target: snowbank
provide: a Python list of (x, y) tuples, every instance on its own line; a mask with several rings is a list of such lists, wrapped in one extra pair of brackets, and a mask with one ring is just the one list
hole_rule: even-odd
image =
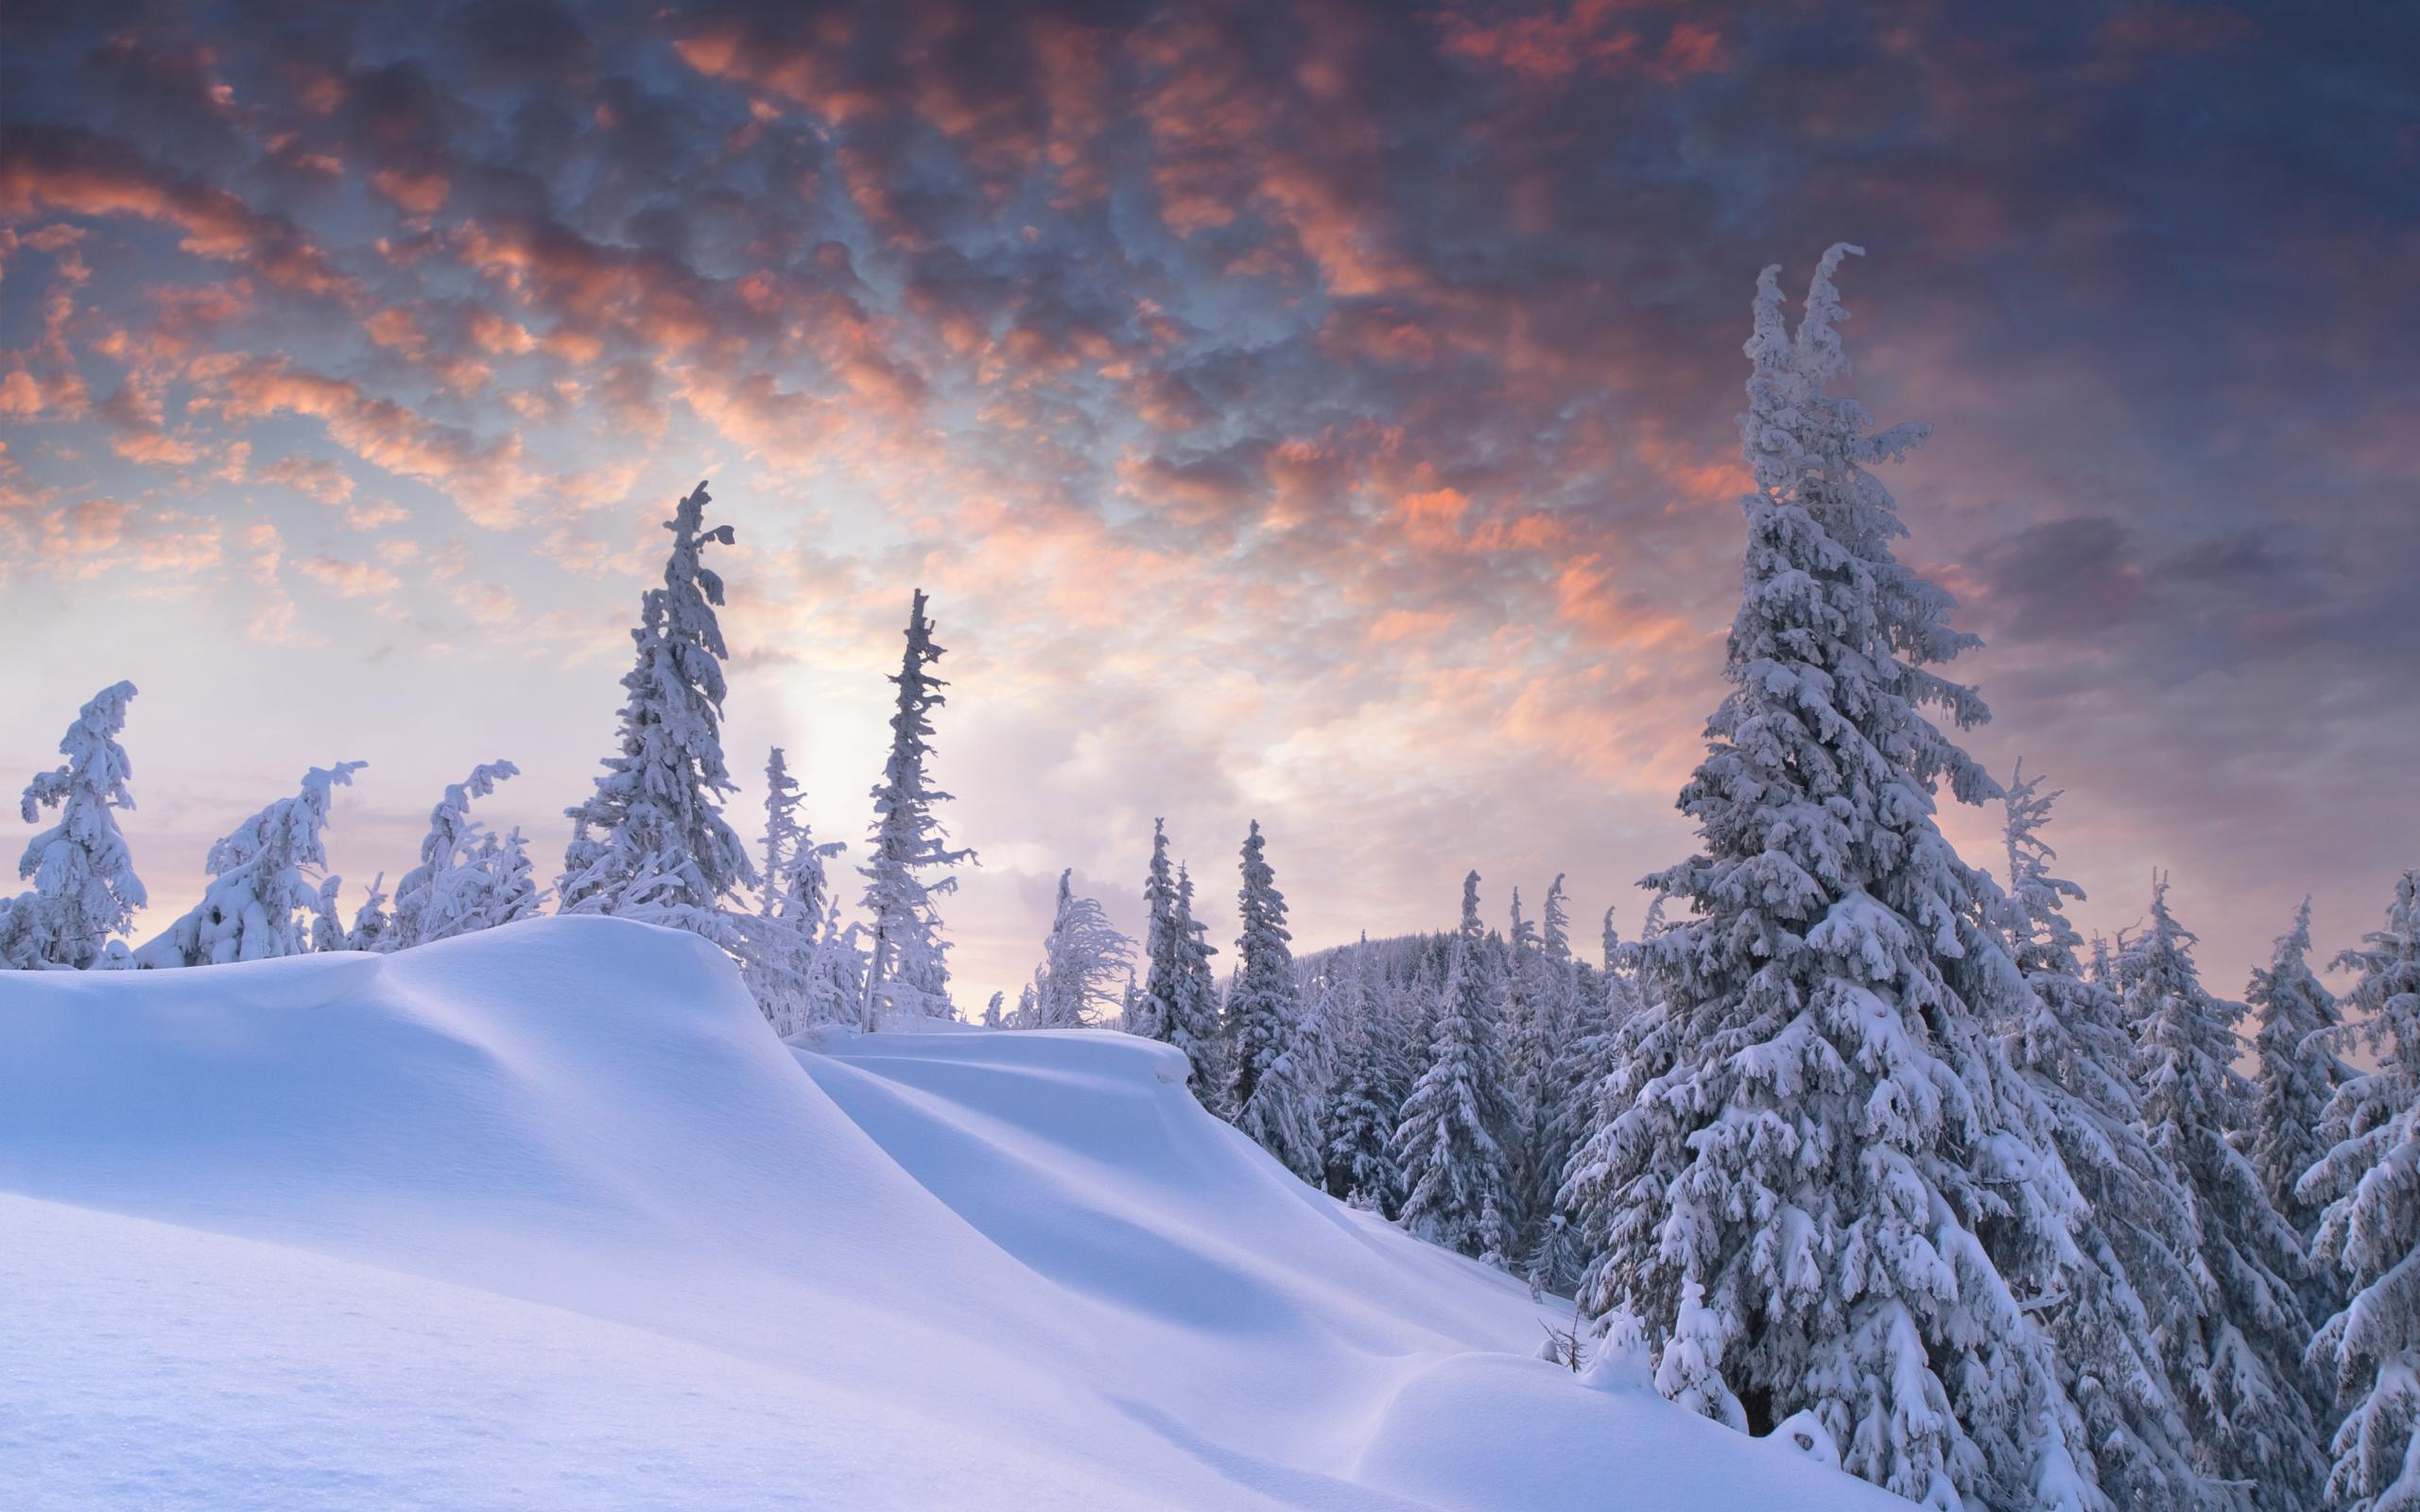
[(1189, 1099), (1175, 1054), (1116, 1034), (836, 1034), (811, 1048), (773, 1040), (723, 957), (689, 936), (604, 919), (541, 919), (390, 956), (332, 955), (159, 973), (0, 973), (0, 1463), (11, 1467), (12, 1505), (45, 1507), (1383, 1508), (1821, 1508), (1901, 1505), (1835, 1473), (1683, 1415), (1646, 1393), (1598, 1390), (1532, 1359), (1541, 1316), (1512, 1282), (1314, 1194)]

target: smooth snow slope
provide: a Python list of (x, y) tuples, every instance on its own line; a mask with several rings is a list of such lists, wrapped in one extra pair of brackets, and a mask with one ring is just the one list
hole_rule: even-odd
[(1794, 1509), (1904, 1506), (1837, 1473), (1685, 1415), (1641, 1390), (1598, 1389), (1532, 1358), (1542, 1316), (1509, 1279), (1421, 1244), (1307, 1190), (1184, 1093), (1180, 1057), (1107, 1032), (836, 1035), (813, 1050), (774, 1041), (722, 956), (690, 936), (601, 919), (542, 919), (393, 956), (336, 955), (158, 973), (0, 973), (0, 1477), (12, 1508), (1211, 1508)]

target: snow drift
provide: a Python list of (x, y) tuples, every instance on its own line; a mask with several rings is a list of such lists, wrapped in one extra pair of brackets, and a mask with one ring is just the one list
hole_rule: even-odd
[(0, 1452), (17, 1506), (47, 1507), (1383, 1508), (1886, 1508), (1905, 1505), (1830, 1469), (1681, 1413), (1617, 1370), (1582, 1379), (1533, 1359), (1544, 1314), (1512, 1281), (1316, 1194), (1189, 1098), (1177, 1052), (1100, 1032), (833, 1035), (813, 1048), (772, 1039), (724, 956), (689, 936), (604, 919), (540, 919), (389, 956), (326, 955), (167, 972), (0, 972)]

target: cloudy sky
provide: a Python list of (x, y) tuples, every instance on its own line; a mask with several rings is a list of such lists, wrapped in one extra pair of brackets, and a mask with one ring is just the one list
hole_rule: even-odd
[[(406, 868), (441, 785), (498, 756), (525, 768), (485, 811), (552, 860), (610, 736), (631, 622), (674, 498), (703, 476), (730, 524), (731, 747), (752, 832), (765, 747), (786, 745), (822, 835), (860, 838), (910, 590), (930, 591), (953, 684), (939, 735), (956, 836), (982, 853), (948, 915), (972, 1001), (1028, 971), (1060, 867), (1132, 923), (1152, 816), (1163, 814), (1226, 934), (1237, 842), (1258, 816), (1304, 946), (1448, 922), (1466, 867), (1485, 874), (1491, 913), (1567, 870), (1582, 917), (1639, 921), (1638, 876), (1686, 852), (1672, 796), (1697, 754), (1737, 583), (1741, 345), (1755, 270), (1779, 261), (1794, 284), (1833, 239), (1870, 249), (1844, 272), (1855, 388), (1882, 421), (1932, 421), (1933, 444), (1891, 475), (1922, 562), (1990, 644), (1962, 664), (1997, 715), (1971, 743), (2002, 774), (2019, 754), (2066, 790), (2054, 837), (2100, 929), (2134, 920), (2158, 866), (2225, 991), (2312, 891), (2323, 946), (2378, 926), (2394, 871), (2420, 859), (2420, 13), (2409, 6), (1436, 4), (704, 6), (435, 0), (412, 6), (20, 6), (0, 89), (0, 773), (31, 771), (95, 688), (131, 678), (138, 857), (164, 919), (197, 896), (206, 845), (312, 765), (367, 759), (331, 841), (347, 885)], [(1949, 816), (1971, 860), (1998, 863), (1988, 816)]]

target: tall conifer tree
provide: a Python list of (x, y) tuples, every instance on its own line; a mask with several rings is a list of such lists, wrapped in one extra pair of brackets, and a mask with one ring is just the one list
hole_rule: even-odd
[(1185, 1053), (1190, 1067), (1189, 1081), (1199, 1098), (1215, 1102), (1219, 1091), (1218, 1076), (1219, 1025), (1216, 1000), (1199, 989), (1206, 981), (1200, 952), (1204, 948), (1190, 915), (1190, 885), (1172, 873), (1164, 820), (1155, 820), (1152, 849), (1144, 889), (1147, 916), (1144, 981), (1132, 1031), (1176, 1046)]
[(2122, 1006), (2109, 988), (2085, 979), (2076, 953), (2083, 939), (2064, 912), (2064, 899), (2083, 900), (2083, 889), (2048, 870), (2055, 854), (2040, 834), (2058, 793), (2042, 791), (2040, 776), (2026, 778), (2020, 765), (2005, 795), (2010, 936), (2014, 960), (2031, 991), (2017, 1002), (2020, 1017), (2005, 1026), (2010, 1057), (2047, 1106), (2053, 1142), (2085, 1202), (2075, 1227), (2076, 1260), (2042, 1307), (2067, 1388), (2077, 1406), (2101, 1486), (2115, 1505), (2135, 1512), (2195, 1512), (2218, 1494), (2196, 1467), (2182, 1407), (2171, 1390), (2157, 1341), (2191, 1315), (2196, 1292), (2194, 1219), (2178, 1175), (2149, 1144), (2132, 1078), (2132, 1046)]
[(2363, 948), (2342, 953), (2335, 965), (2361, 973), (2342, 1003), (2354, 1021), (2338, 1038), (2365, 1044), (2377, 1057), (2377, 1069), (2345, 1081), (2332, 1098), (2328, 1121), (2344, 1135), (2300, 1184), (2305, 1201), (2325, 1201), (2316, 1248), (2350, 1300), (2320, 1329), (2309, 1355), (2330, 1376), (2345, 1412), (2332, 1443), (2333, 1465), (2325, 1488), (2329, 1505), (2349, 1512), (2412, 1512), (2420, 1507), (2420, 869), (2399, 878), (2383, 930), (2365, 936)]
[(1231, 1060), (1227, 1091), (1230, 1104), (1239, 1116), (1250, 1106), (1263, 1077), (1293, 1043), (1300, 1011), (1288, 928), (1286, 902), (1266, 857), (1266, 841), (1255, 819), (1240, 850), (1238, 972), (1226, 1005), (1226, 1024)]
[[(2325, 1115), (2338, 1087), (2352, 1074), (2331, 1047), (2342, 1020), (2332, 994), (2322, 985), (2307, 959), (2311, 946), (2309, 899), (2298, 905), (2291, 928), (2275, 941), (2270, 965), (2254, 970), (2245, 1001), (2257, 1024), (2254, 1041), (2256, 1057), (2256, 1094), (2246, 1149), (2268, 1196), (2308, 1247), (2317, 1229), (2318, 1211), (2295, 1195), (2295, 1185), (2332, 1145)], [(2336, 1310), (2331, 1289), (2321, 1280), (2318, 1298)]]
[(20, 878), (33, 883), (30, 892), (0, 902), (0, 966), (87, 968), (124, 958), (124, 946), (115, 939), (130, 931), (134, 912), (148, 902), (115, 818), (115, 810), (131, 810), (130, 762), (116, 737), (124, 728), (127, 706), (137, 691), (124, 680), (100, 691), (83, 706), (57, 748), (67, 762), (34, 777), (23, 791), (21, 816), (30, 825), (47, 809), (59, 810), (58, 820), (28, 842), (18, 866)]
[(1464, 879), (1461, 923), (1453, 938), (1449, 966), (1429, 1037), (1426, 1067), (1403, 1106), (1393, 1148), (1406, 1192), (1401, 1216), (1407, 1228), (1467, 1255), (1508, 1259), (1512, 1253), (1508, 1194), (1511, 1172), (1502, 1136), (1516, 1115), (1507, 1091), (1500, 1039), (1501, 982), (1487, 959), (1488, 946), (1478, 914), (1478, 875), (1474, 869)]
[(943, 704), (942, 681), (927, 670), (945, 653), (932, 639), (933, 623), (925, 613), (926, 595), (920, 588), (914, 593), (900, 673), (890, 678), (897, 689), (890, 750), (881, 779), (871, 791), (875, 812), (868, 864), (859, 869), (866, 882), (863, 904), (872, 921), (863, 1011), (865, 1028), (876, 1028), (883, 1008), (951, 1018), (946, 953), (935, 899), (956, 888), (952, 875), (927, 880), (927, 874), (974, 858), (972, 850), (952, 849), (933, 806), (952, 796), (932, 786), (926, 768), (934, 730), (930, 713)]
[(2182, 1180), (2197, 1225), (2197, 1308), (2168, 1324), (2164, 1350), (2175, 1394), (2185, 1410), (2202, 1467), (2235, 1505), (2295, 1512), (2313, 1504), (2324, 1467), (2313, 1408), (2314, 1383), (2301, 1359), (2313, 1331), (2299, 1283), (2306, 1263), (2298, 1238), (2269, 1200), (2256, 1171), (2230, 1138), (2249, 1125), (2253, 1089), (2233, 1065), (2241, 1048), (2235, 1027), (2245, 1010), (2204, 990), (2190, 954), (2196, 937), (2172, 918), (2164, 876), (2155, 882), (2149, 927), (2121, 949), (2112, 967), (2136, 1042), (2135, 1072), (2149, 1143)]
[(2056, 1278), (2005, 1273), (2006, 1256), (2036, 1267), (2061, 1251), (2075, 1195), (2034, 1130), (2040, 1112), (1992, 1031), (2022, 986), (1997, 937), (1996, 886), (1959, 859), (1935, 826), (1933, 794), (1944, 783), (1967, 802), (1996, 796), (1996, 785), (1931, 717), (1964, 728), (1987, 717), (1976, 693), (1928, 669), (1979, 643), (1947, 624), (1948, 598), (1895, 558), (1890, 542), (1906, 531), (1869, 463), (1896, 458), (1926, 438), (1921, 425), (1876, 432), (1863, 407), (1823, 387), (1845, 368), (1833, 275), (1847, 246), (1823, 258), (1793, 337), (1772, 267), (1758, 280), (1743, 441), (1753, 474), (1743, 589), (1725, 671), (1733, 689), (1709, 723), (1707, 754), (1680, 797), (1704, 849), (1649, 883), (1694, 913), (1645, 941), (1651, 1004), (1625, 1024), (1618, 1109), (1576, 1160), (1569, 1195), (1596, 1207), (1603, 1245), (1583, 1301), (1634, 1313), (1654, 1340), (1665, 1395), (1759, 1432), (1806, 1410), (1832, 1435), (1850, 1472), (1912, 1499), (2001, 1506), (2040, 1500), (2057, 1425), (2071, 1418), (2018, 1293)]
[(619, 716), (618, 746), (587, 800), (564, 812), (576, 824), (559, 889), (559, 912), (614, 914), (686, 929), (728, 944), (724, 900), (754, 878), (743, 843), (722, 817), (721, 802), (736, 789), (725, 764), (720, 729), (726, 684), (721, 662), (728, 653), (716, 612), (725, 598), (722, 579), (702, 561), (706, 545), (734, 543), (732, 526), (704, 527), (701, 516), (711, 498), (702, 481), (664, 525), (674, 537), (661, 586), (644, 594), (633, 667), (621, 681), (627, 695)]

